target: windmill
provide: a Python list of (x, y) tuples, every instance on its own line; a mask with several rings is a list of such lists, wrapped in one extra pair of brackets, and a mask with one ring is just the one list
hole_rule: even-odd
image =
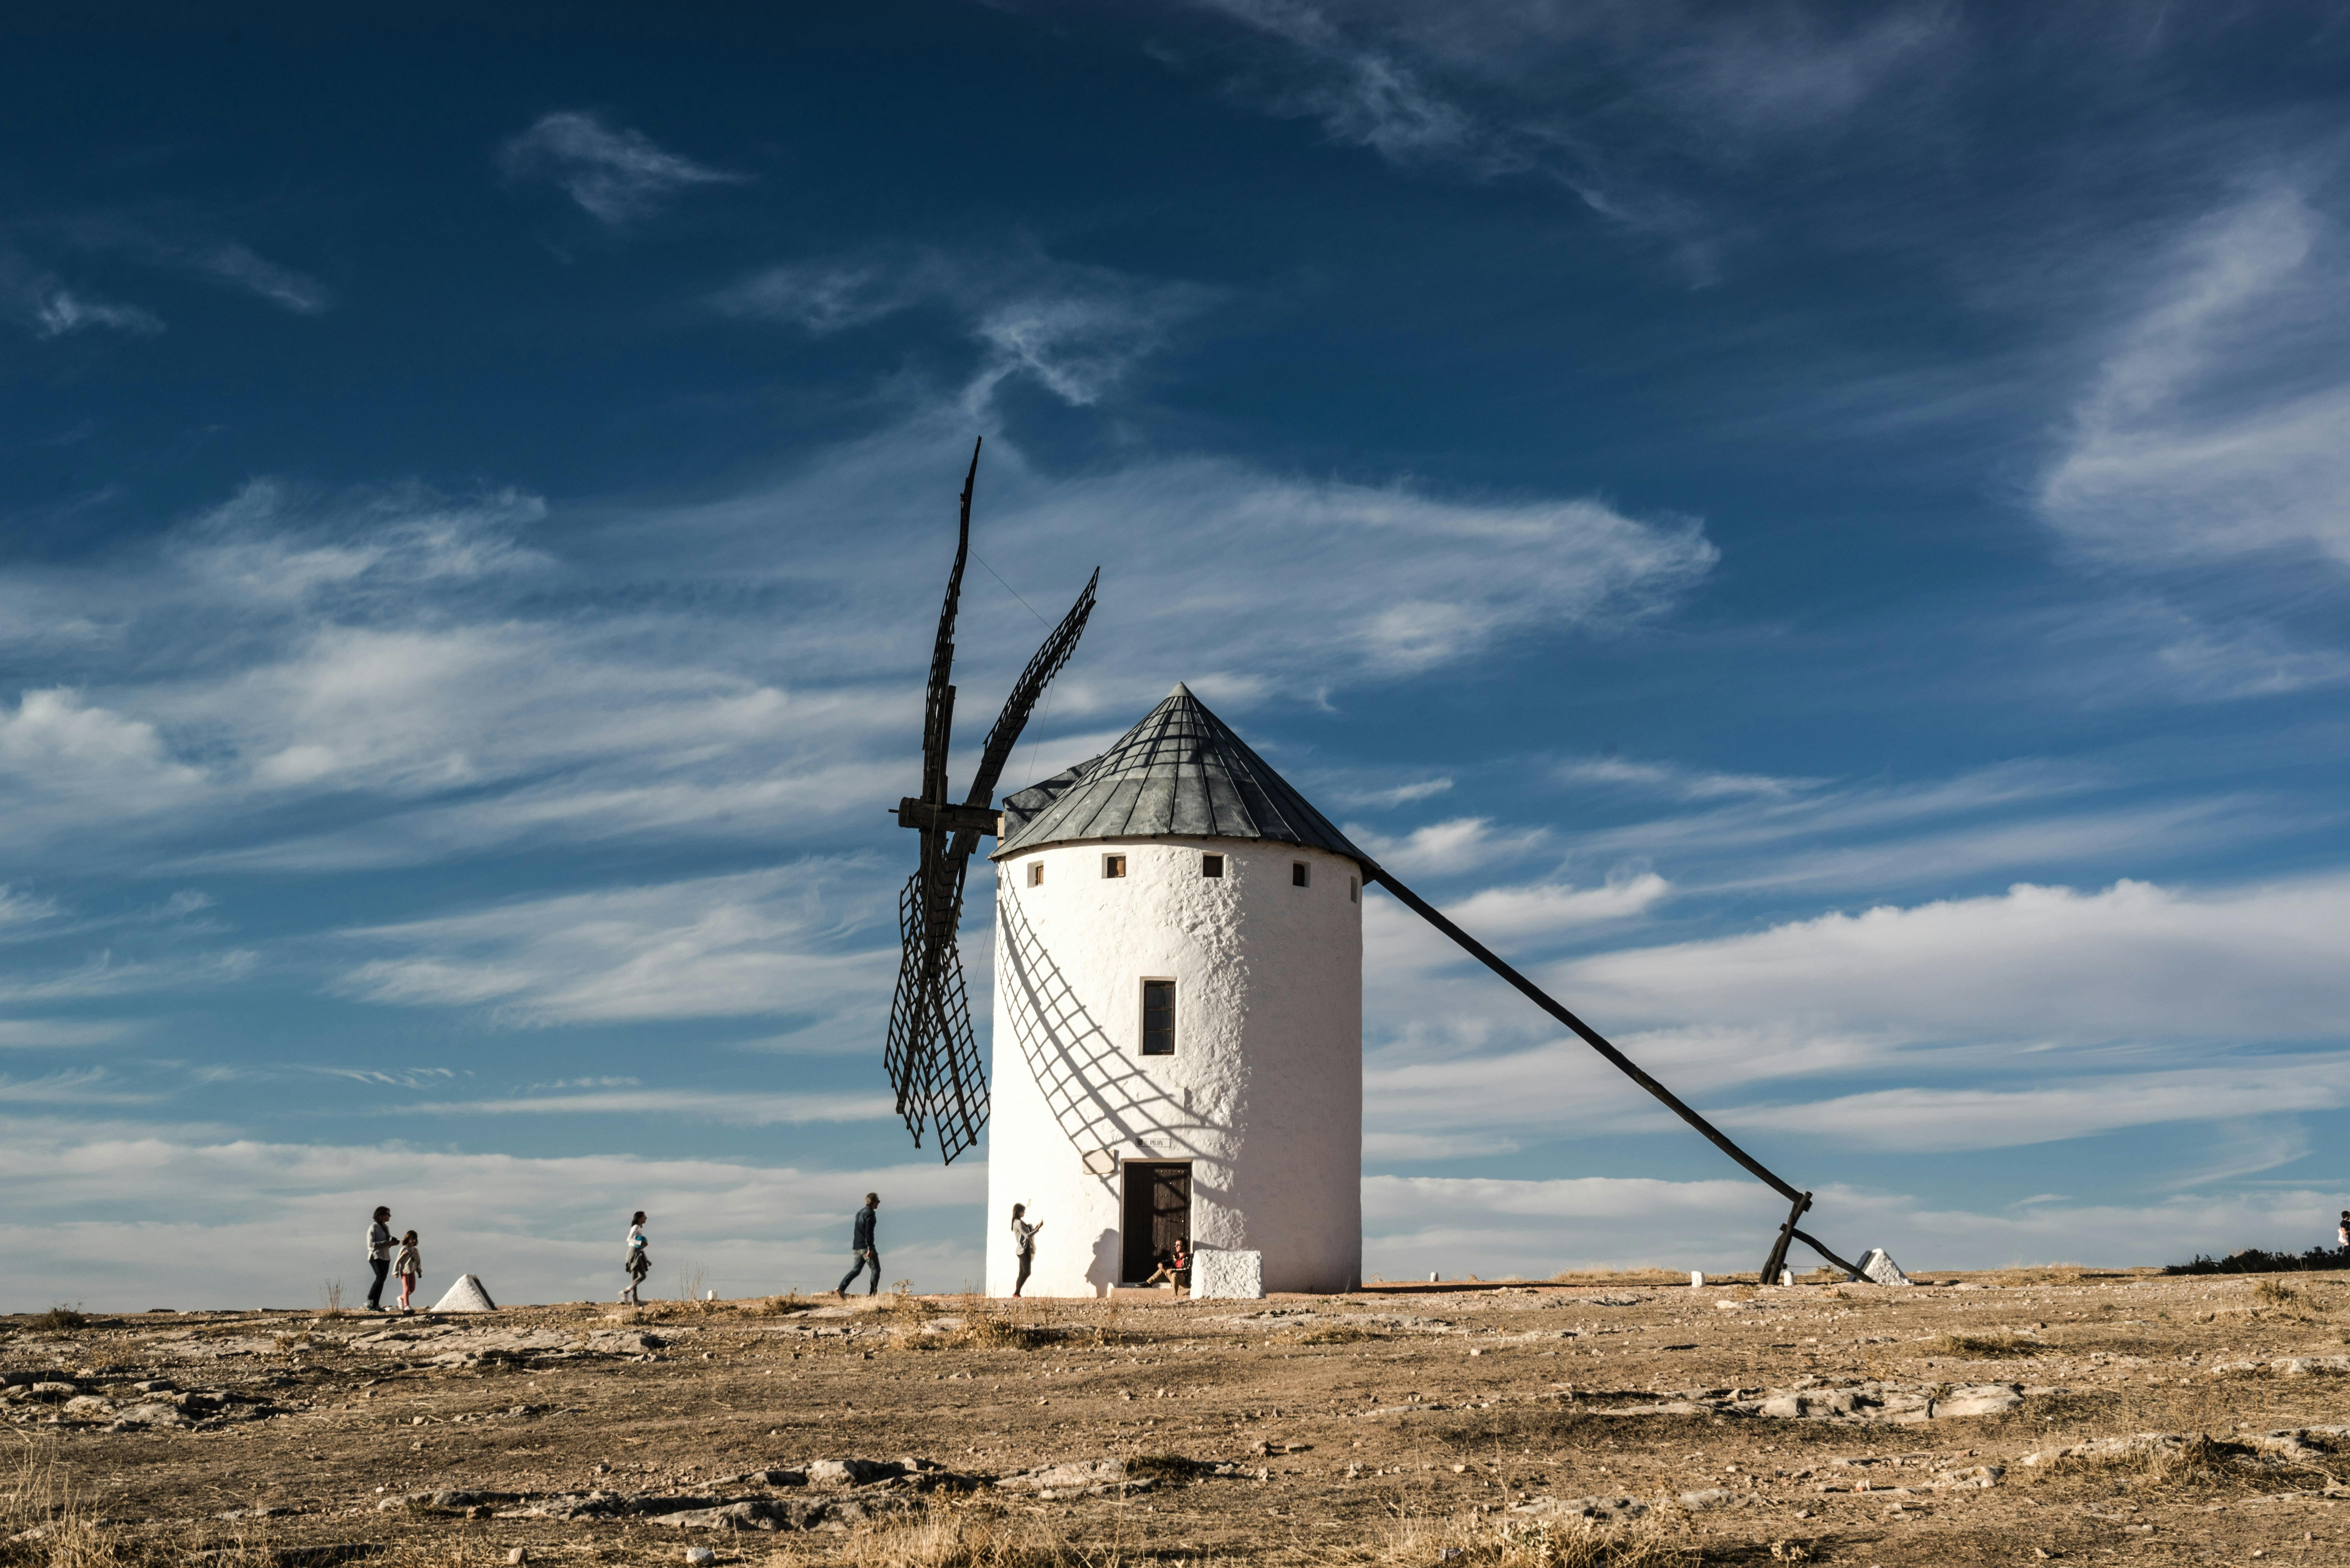
[[(972, 477), (965, 479), (960, 538), (935, 644), (925, 717), (923, 792), (896, 808), (900, 825), (922, 832), (920, 863), (900, 898), (903, 958), (886, 1055), (899, 1109), (919, 1145), (927, 1124), (947, 1161), (972, 1145), (988, 1118), (989, 1090), (972, 1038), (956, 939), (966, 867), (982, 835), (999, 839), (993, 859), (1024, 863), (1016, 888), (1000, 877), (999, 964), (997, 1050), (1015, 1066), (1017, 1139), (1002, 1135), (990, 1172), (1035, 1197), (1054, 1189), (1062, 1213), (1095, 1212), (1107, 1230), (1163, 1224), (1194, 1201), (1187, 1154), (1212, 1168), (1224, 1231), (1290, 1231), (1292, 1252), (1320, 1251), (1325, 1278), (1342, 1276), (1333, 1229), (1352, 1224), (1358, 1266), (1359, 1127), (1359, 927), (1329, 922), (1377, 884), (1542, 1009), (1791, 1205), (1760, 1275), (1775, 1282), (1795, 1241), (1856, 1279), (1864, 1274), (1798, 1227), (1814, 1198), (1772, 1172), (1586, 1023), (1372, 859), (1182, 685), (1101, 755), (993, 805), (1001, 769), (1044, 688), (1066, 660), (1091, 609), (1097, 573), (1023, 673), (988, 739), (966, 800), (950, 803), (945, 774), (954, 691), (949, 680), (957, 597), (968, 547)], [(1273, 925), (1200, 962), (1221, 968), (1240, 950), (1274, 981), (1271, 1006), (1345, 956), (1332, 942), (1353, 930), (1352, 1025), (1333, 1006), (1271, 1026), (1269, 1064), (1289, 1067), (1290, 1091), (1244, 1061), (1251, 1025), (1226, 974), (1216, 1040), (1179, 1073), (1150, 1059), (1176, 1056), (1181, 944), (1205, 933), (1240, 939), (1245, 921), (1319, 886), (1344, 904), (1284, 903)], [(1355, 1091), (1350, 1156), (1320, 1158), (1327, 1182), (1306, 1202), (1297, 1160), (1321, 1129), (1304, 1125), (1329, 1104), (1350, 1063)], [(1287, 1161), (1274, 1186), (1312, 1214), (1295, 1222), (1261, 1205), (1252, 1220), (1230, 1197), (1253, 1181), (1244, 1142)], [(1259, 1127), (1217, 1126), (1216, 1075), (1229, 1065), (1249, 1083)], [(1141, 917), (1149, 898), (1185, 929), (1178, 942)], [(1263, 1116), (1286, 1095), (1297, 1116), (1267, 1137)], [(1319, 935), (1284, 953), (1280, 945), (1317, 919)], [(1129, 1167), (1151, 1184), (1107, 1191)], [(1130, 981), (1142, 989), (1126, 1001), (1107, 994)], [(1315, 864), (1338, 874), (1329, 886), (1316, 880)], [(1135, 1031), (1131, 1055), (1115, 1037)]]
[(1099, 569), (1022, 672), (987, 738), (969, 791), (962, 802), (950, 801), (947, 774), (956, 691), (951, 680), (961, 584), (969, 550), (972, 504), (981, 443), (976, 441), (961, 498), (958, 544), (936, 631), (924, 712), (921, 794), (902, 799), (895, 811), (900, 826), (920, 833), (920, 861), (900, 894), (901, 962), (884, 1056), (900, 1115), (920, 1147), (927, 1126), (947, 1164), (975, 1143), (987, 1116), (987, 1085), (972, 1030), (957, 937), (967, 867), (982, 835), (995, 835), (1001, 816), (992, 806), (994, 786), (1045, 688), (1068, 659), (1093, 607)]

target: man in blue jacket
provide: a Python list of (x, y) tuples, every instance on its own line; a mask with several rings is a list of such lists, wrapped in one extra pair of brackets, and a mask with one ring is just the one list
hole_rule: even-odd
[(868, 1292), (868, 1296), (878, 1292), (881, 1271), (876, 1242), (876, 1218), (880, 1200), (877, 1193), (868, 1192), (864, 1205), (854, 1216), (852, 1235), (853, 1266), (836, 1289), (836, 1299), (845, 1299), (847, 1291), (866, 1267), (870, 1266), (872, 1274)]

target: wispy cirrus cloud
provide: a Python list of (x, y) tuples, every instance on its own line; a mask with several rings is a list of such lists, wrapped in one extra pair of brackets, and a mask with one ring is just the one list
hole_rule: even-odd
[(2201, 890), (2124, 879), (2095, 891), (2022, 883), (1999, 895), (1830, 913), (1718, 940), (1621, 951), (1576, 960), (1555, 977), (1614, 1017), (1653, 1023), (1735, 1022), (1767, 1016), (1826, 1030), (2088, 1044), (2122, 1039), (2246, 1039), (2342, 1041), (2350, 1008), (2350, 976), (2335, 960), (2350, 931), (2350, 878), (2334, 876)]
[(35, 336), (44, 338), (59, 337), (96, 327), (141, 335), (163, 332), (165, 323), (152, 312), (136, 305), (102, 301), (60, 286), (41, 290), (31, 303)]
[(607, 224), (617, 228), (656, 213), (672, 195), (694, 186), (743, 182), (748, 176), (707, 166), (663, 149), (634, 128), (610, 126), (594, 113), (558, 110), (546, 115), (501, 146), (498, 162), (510, 178), (546, 178), (562, 188), (582, 209)]
[(1684, 5), (1561, 6), (1528, 2), (1439, 12), (1383, 0), (1209, 0), (1249, 43), (1232, 67), (1232, 90), (1278, 116), (1314, 119), (1335, 142), (1363, 147), (1400, 166), (1452, 168), (1479, 180), (1526, 175), (1555, 182), (1611, 223), (1669, 247), (1692, 282), (1711, 281), (1730, 220), (1709, 212), (1679, 171), (1690, 166), (1735, 166), (1751, 159), (1758, 140), (1818, 136), (1908, 88), (1905, 109), (1962, 54), (1964, 38), (1957, 8), (1929, 0), (1856, 17), (1806, 5), (1731, 11)]
[[(2158, 1125), (2334, 1111), (2350, 1101), (2350, 984), (2332, 957), (2350, 930), (2350, 881), (2335, 877), (2199, 890), (2124, 881), (2097, 891), (2022, 885), (2000, 895), (1786, 920), (1760, 931), (1607, 951), (1531, 968), (1539, 981), (1725, 1127), (1835, 1136), (1887, 1148), (1994, 1149)], [(1367, 1012), (1397, 1021), (1367, 1065), (1367, 1128), (1521, 1141), (1566, 1129), (1669, 1130), (1673, 1123), (1583, 1046), (1400, 913), (1379, 902), (1366, 908)], [(1469, 929), (1507, 936), (1503, 888), (1450, 908)]]
[(1752, 796), (1783, 797), (1821, 786), (1826, 780), (1712, 772), (1667, 763), (1641, 762), (1613, 755), (1575, 760), (1560, 764), (1555, 774), (1563, 784), (1622, 787), (1689, 800)]
[[(346, 971), (338, 989), (375, 1002), (404, 1006), (489, 1007), (504, 1021), (519, 1025), (764, 1015), (789, 1012), (871, 1011), (886, 994), (897, 962), (896, 931), (875, 925), (888, 890), (855, 863), (810, 860), (773, 870), (524, 901), (471, 913), (339, 933), (345, 944), (403, 950), (403, 956), (369, 959)], [(638, 1091), (600, 1091), (627, 1099)]]
[(316, 278), (268, 260), (243, 244), (233, 241), (221, 241), (194, 247), (184, 253), (189, 265), (233, 286), (240, 288), (295, 314), (307, 316), (323, 314), (336, 303), (333, 291)]
[(2336, 306), (2350, 264), (2341, 224), (2303, 183), (2272, 173), (2233, 202), (2189, 224), (2151, 267), (2139, 305), (2117, 325), (2035, 496), (2043, 514), (2075, 544), (2117, 564), (2153, 567), (2301, 547), (2350, 561), (2350, 377), (2342, 374), (2342, 351), (2350, 338)]
[(1167, 347), (1173, 329), (1219, 303), (1223, 291), (1185, 281), (1158, 279), (1060, 261), (1035, 253), (988, 256), (914, 251), (816, 260), (762, 270), (717, 293), (710, 302), (719, 312), (737, 318), (777, 322), (820, 336), (847, 331), (928, 304), (953, 313), (964, 336), (983, 352), (961, 398), (966, 409), (983, 411), (1001, 382), (1023, 375), (1074, 408), (1095, 406), (1128, 377), (1139, 363)]
[(566, 1093), (546, 1093), (492, 1099), (449, 1102), (425, 1102), (387, 1109), (384, 1114), (496, 1116), (586, 1115), (674, 1116), (689, 1119), (753, 1127), (890, 1119), (896, 1113), (894, 1098), (888, 1094), (723, 1092), (635, 1087), (612, 1087)]

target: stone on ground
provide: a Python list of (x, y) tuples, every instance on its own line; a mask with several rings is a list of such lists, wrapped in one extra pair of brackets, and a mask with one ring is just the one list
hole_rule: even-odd
[(1263, 1257), (1261, 1251), (1200, 1249), (1193, 1256), (1191, 1295), (1198, 1299), (1263, 1299), (1264, 1295)]
[(482, 1312), (497, 1310), (494, 1303), (477, 1276), (471, 1273), (462, 1274), (443, 1296), (431, 1310), (434, 1312)]

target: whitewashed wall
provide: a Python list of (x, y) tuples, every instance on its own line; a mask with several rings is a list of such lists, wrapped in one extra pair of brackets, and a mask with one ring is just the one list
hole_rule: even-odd
[[(1118, 1279), (1121, 1178), (1087, 1170), (1086, 1156), (1191, 1160), (1194, 1244), (1262, 1251), (1269, 1291), (1338, 1291), (1360, 1279), (1361, 905), (1354, 861), (1271, 841), (1167, 838), (1044, 846), (999, 863), (986, 1283), (991, 1294), (1009, 1293), (1017, 1268), (1007, 1226), (1014, 1201), (1044, 1225), (1030, 1293), (1093, 1296)], [(1178, 1046), (1173, 1057), (1140, 1056), (1142, 981), (1172, 978), (1178, 982)], [(1227, 857), (1222, 880), (1201, 876), (1202, 853)], [(1125, 878), (1101, 876), (1105, 854), (1128, 856)], [(1292, 886), (1292, 864), (1309, 863), (1311, 886)], [(1026, 885), (1031, 863), (1045, 866), (1043, 885)]]

